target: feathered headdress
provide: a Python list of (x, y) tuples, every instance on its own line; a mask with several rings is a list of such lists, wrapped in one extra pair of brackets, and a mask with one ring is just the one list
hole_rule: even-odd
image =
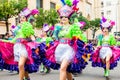
[(59, 8), (58, 12), (61, 18), (61, 16), (67, 17), (70, 17), (74, 12), (71, 7), (70, 7), (67, 5), (63, 6), (60, 10)]
[(63, 5), (63, 7), (59, 6), (61, 5), (56, 5), (56, 8), (60, 16), (61, 18), (61, 16), (68, 17), (69, 18), (73, 13), (78, 11), (80, 9), (76, 7), (78, 6), (77, 5), (80, 0), (73, 0), (73, 2), (70, 0), (61, 0), (61, 1)]
[(27, 8), (25, 8), (20, 12), (19, 16), (23, 16), (27, 17), (31, 14), (31, 10)]
[(102, 17), (100, 24), (101, 29), (104, 28), (106, 28), (111, 29), (115, 24), (115, 22), (111, 20), (108, 20), (104, 17)]
[(49, 30), (49, 28), (50, 28), (48, 24), (44, 24), (42, 29), (44, 30), (42, 31), (46, 31), (45, 32)]
[(19, 16), (23, 16), (28, 17), (31, 15), (39, 14), (39, 10), (37, 9), (30, 10), (29, 8), (25, 8), (20, 12)]

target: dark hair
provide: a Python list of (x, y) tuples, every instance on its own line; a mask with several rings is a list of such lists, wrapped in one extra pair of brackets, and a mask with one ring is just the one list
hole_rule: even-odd
[[(107, 27), (107, 28), (110, 33), (112, 28), (111, 27)], [(105, 27), (101, 27), (102, 32), (104, 28)]]
[(61, 19), (64, 17), (69, 19), (70, 21), (70, 17), (64, 16), (60, 16), (60, 20)]

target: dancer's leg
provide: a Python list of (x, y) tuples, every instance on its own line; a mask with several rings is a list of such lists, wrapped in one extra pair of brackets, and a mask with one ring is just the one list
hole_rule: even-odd
[(27, 79), (31, 79), (29, 77), (29, 74), (26, 70), (25, 72), (25, 76), (23, 76)]
[(72, 73), (67, 72), (67, 79), (69, 80), (73, 80), (72, 77)]
[(63, 60), (61, 63), (60, 72), (60, 80), (66, 80), (67, 78), (67, 71), (66, 70), (69, 64), (68, 60), (64, 59)]
[(20, 80), (23, 80), (25, 75), (25, 73), (24, 66), (27, 58), (23, 56), (20, 56), (19, 65), (18, 63), (19, 69), (19, 76)]
[(110, 60), (111, 56), (109, 54), (106, 58), (106, 69), (109, 70), (110, 68)]
[(106, 58), (106, 72), (105, 76), (109, 76), (110, 63), (110, 60), (111, 56), (109, 54)]

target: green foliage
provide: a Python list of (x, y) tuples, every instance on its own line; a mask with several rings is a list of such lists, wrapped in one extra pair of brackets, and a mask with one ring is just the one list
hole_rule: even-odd
[(17, 0), (1, 0), (0, 3), (1, 3), (0, 6), (0, 20), (6, 21), (6, 23), (7, 33), (9, 31), (8, 28), (9, 30), (8, 25), (8, 19), (14, 17), (12, 16), (16, 16), (23, 8), (27, 6), (27, 0), (18, 0), (18, 3)]
[(90, 21), (90, 28), (93, 32), (93, 40), (95, 36), (95, 32), (100, 28), (100, 18), (96, 18), (96, 19)]
[(13, 7), (14, 2), (12, 1), (9, 2), (6, 0), (6, 3), (5, 1), (1, 3), (3, 4), (0, 4), (0, 18), (4, 19), (5, 20), (9, 18), (14, 15), (15, 15), (14, 10), (14, 5)]
[(93, 30), (97, 31), (100, 27), (100, 18), (96, 18), (95, 20), (91, 20), (90, 23), (90, 29)]
[(6, 0), (2, 0), (1, 3), (3, 4), (0, 4), (0, 19), (3, 18), (1, 19), (6, 18), (3, 20), (5, 20), (14, 16), (18, 14), (23, 8), (27, 6), (27, 0), (18, 0), (18, 2), (15, 0), (8, 0), (10, 1)]
[(43, 8), (39, 9), (39, 13), (36, 18), (36, 22), (35, 23), (37, 24), (34, 26), (38, 28), (42, 27), (42, 26), (45, 22), (45, 18), (46, 18), (44, 13), (45, 13), (43, 9), (41, 9)]
[(18, 0), (18, 3), (16, 4), (14, 4), (15, 10), (17, 10), (17, 13), (21, 13), (20, 12), (23, 8), (27, 7), (28, 3), (27, 4), (27, 0)]
[(43, 10), (42, 8), (38, 10), (40, 11), (38, 12), (40, 12), (36, 18), (36, 26), (34, 27), (39, 28), (41, 28), (45, 22), (46, 23), (48, 24), (55, 25), (58, 21), (58, 13), (56, 12), (57, 11), (53, 9), (49, 10)]

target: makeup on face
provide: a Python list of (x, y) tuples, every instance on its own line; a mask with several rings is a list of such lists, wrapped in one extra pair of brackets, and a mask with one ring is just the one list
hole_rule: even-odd
[(26, 17), (25, 16), (21, 16), (20, 18), (20, 22), (22, 22), (26, 21)]
[(108, 31), (110, 29), (108, 28), (102, 28), (102, 31)]
[(107, 28), (102, 28), (103, 34), (106, 35), (109, 33), (109, 29)]
[(63, 17), (59, 17), (61, 18), (61, 22), (64, 24), (68, 23), (69, 21), (68, 17), (62, 16)]

